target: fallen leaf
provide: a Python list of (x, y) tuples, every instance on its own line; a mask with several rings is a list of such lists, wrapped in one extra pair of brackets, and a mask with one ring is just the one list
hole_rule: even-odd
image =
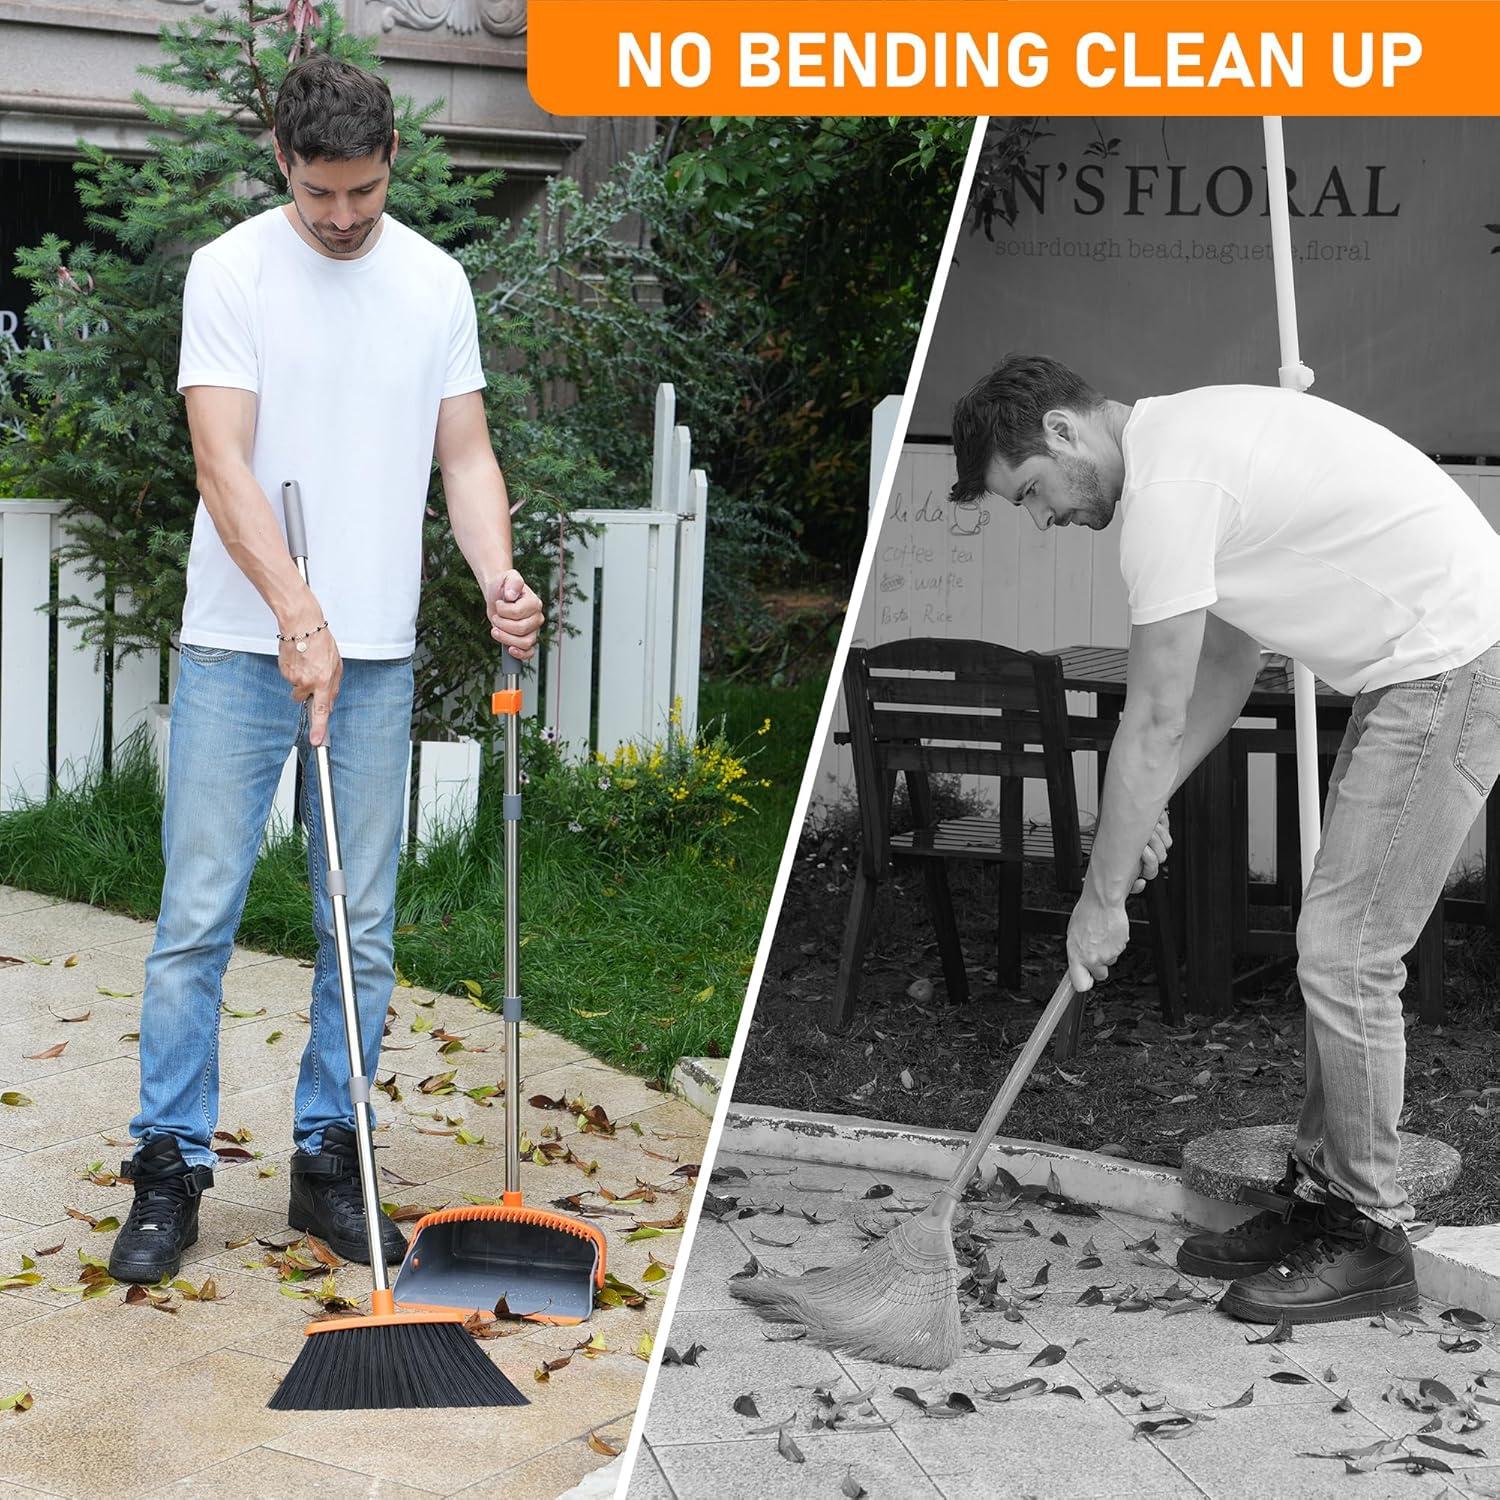
[(806, 1461), (804, 1456), (788, 1432), (784, 1430), (778, 1434), (777, 1444), (779, 1455), (791, 1462), (800, 1464)]
[(1003, 1387), (992, 1387), (982, 1395), (982, 1399), (999, 1404), (1043, 1394), (1047, 1389), (1047, 1382), (1039, 1377), (1031, 1377)]
[(1279, 1371), (1270, 1375), (1269, 1379), (1276, 1383), (1290, 1385), (1301, 1385), (1310, 1383), (1309, 1379), (1304, 1375), (1288, 1371)]
[(1444, 1451), (1465, 1456), (1487, 1457), (1486, 1453), (1480, 1448), (1455, 1442), (1434, 1436), (1419, 1433), (1418, 1440), (1423, 1443)]
[(1239, 1398), (1214, 1409), (1223, 1410), (1236, 1409), (1246, 1407), (1252, 1404), (1254, 1395), (1254, 1384), (1252, 1384)]
[(0, 1105), (11, 1107), (21, 1107), (30, 1106), (33, 1102), (29, 1097), (15, 1090), (0, 1092)]
[(65, 1041), (56, 1044), (36, 1054), (25, 1055), (27, 1060), (50, 1060), (60, 1057), (69, 1043)]
[(1260, 1337), (1246, 1336), (1246, 1343), (1251, 1344), (1268, 1344), (1293, 1341), (1292, 1327), (1284, 1315), (1269, 1332)]
[(752, 1396), (748, 1394), (738, 1397), (733, 1403), (733, 1410), (740, 1415), (751, 1418), (758, 1418), (761, 1414)]
[(1066, 1352), (1061, 1346), (1054, 1344), (1049, 1344), (1032, 1359), (1028, 1363), (1028, 1367), (1047, 1367), (1062, 1361), (1066, 1356)]

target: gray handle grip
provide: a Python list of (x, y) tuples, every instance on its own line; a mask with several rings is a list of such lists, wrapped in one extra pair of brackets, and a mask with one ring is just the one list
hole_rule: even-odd
[(288, 547), (292, 557), (304, 559), (308, 556), (303, 512), (299, 484), (295, 481), (285, 481), (282, 486), (282, 496)]
[(501, 673), (508, 677), (520, 677), (524, 664), (512, 656), (508, 648), (502, 648), (501, 655)]

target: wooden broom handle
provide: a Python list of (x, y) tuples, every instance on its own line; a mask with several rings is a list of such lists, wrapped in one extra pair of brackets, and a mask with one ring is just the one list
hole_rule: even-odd
[(993, 1103), (978, 1129), (959, 1166), (939, 1196), (956, 1202), (1007, 1116), (1011, 1107), (1030, 1076), (1039, 1058), (1074, 999), (1075, 992), (1069, 978), (1065, 976), (1058, 985), (1043, 1014), (1006, 1077)]

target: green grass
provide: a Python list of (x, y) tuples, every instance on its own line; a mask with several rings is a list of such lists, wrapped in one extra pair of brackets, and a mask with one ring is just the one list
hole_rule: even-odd
[[(569, 1038), (605, 1060), (652, 1077), (665, 1077), (680, 1056), (729, 1051), (820, 703), (821, 682), (779, 689), (743, 684), (704, 684), (701, 719), (724, 717), (729, 738), (757, 750), (750, 773), (774, 784), (753, 793), (757, 813), (735, 826), (729, 867), (713, 864), (691, 847), (672, 848), (647, 863), (611, 862), (546, 818), (522, 822), (522, 987), (528, 1019)], [(162, 873), (159, 802), (153, 769), (143, 753), (124, 756), (118, 769), (50, 802), (0, 816), (0, 882), (152, 919), (158, 913)], [(423, 987), (457, 994), (478, 983), (486, 1004), (497, 1007), (503, 991), (501, 829), (495, 785), (486, 777), (474, 828), (425, 850), (422, 860), (403, 859), (398, 885), (396, 955), (401, 976)], [(298, 837), (268, 847), (257, 864), (239, 935), (251, 947), (302, 959), (313, 956), (305, 855)], [(774, 722), (768, 736), (755, 734), (767, 716)]]

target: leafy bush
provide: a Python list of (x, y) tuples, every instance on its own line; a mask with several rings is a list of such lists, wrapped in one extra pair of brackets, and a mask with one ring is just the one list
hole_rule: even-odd
[[(691, 738), (682, 732), (680, 703), (674, 708), (664, 740), (624, 744), (613, 755), (577, 765), (564, 760), (550, 731), (539, 732), (526, 752), (532, 805), (545, 818), (614, 858), (647, 860), (660, 857), (662, 850), (692, 847), (714, 862), (730, 866), (735, 824), (756, 811), (746, 790), (770, 787), (770, 781), (753, 777), (750, 764), (754, 754), (730, 743), (722, 719)], [(759, 738), (772, 732), (768, 717), (757, 732)]]

